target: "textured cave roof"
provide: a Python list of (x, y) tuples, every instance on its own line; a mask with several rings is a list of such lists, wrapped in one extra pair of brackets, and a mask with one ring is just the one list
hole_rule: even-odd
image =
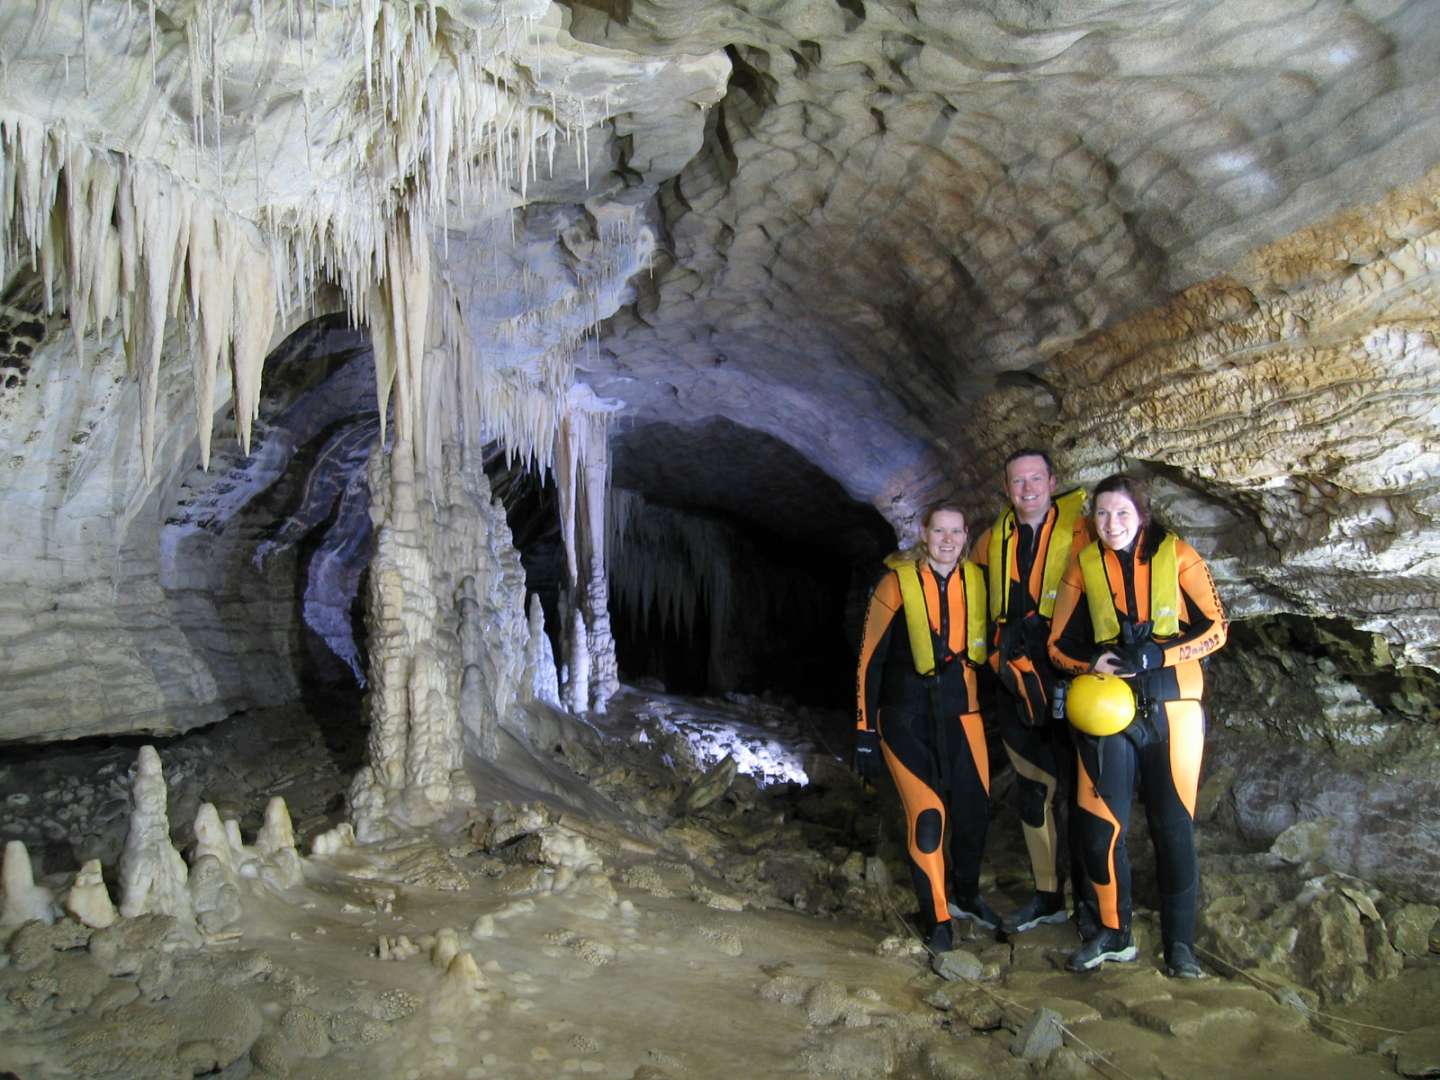
[(673, 419), (710, 411), (787, 440), (877, 506), (940, 479), (987, 480), (994, 466), (969, 460), (994, 444), (974, 428), (967, 406), (1000, 382), (1045, 386), (1045, 360), (1089, 333), (1234, 266), (1246, 251), (1419, 177), (1440, 158), (1440, 27), (1425, 3), (1153, 2), (794, 3), (609, 4), (577, 6), (571, 32), (616, 47), (667, 52), (726, 48), (735, 66), (726, 97), (709, 113), (704, 148), (660, 194), (663, 242), (653, 278), (637, 281), (638, 299), (608, 322), (601, 358), (584, 375), (597, 392), (648, 418)]
[[(880, 507), (994, 471), (969, 459), (992, 448), (967, 407), (1000, 379), (1045, 382), (1044, 361), (1089, 333), (1232, 267), (1247, 250), (1419, 177), (1440, 158), (1440, 28), (1424, 0), (1297, 0), (883, 2), (879, 0), (619, 0), (561, 5), (468, 2), (437, 5), (430, 13), (440, 41), (483, 43), (482, 76), (573, 134), (587, 101), (603, 100), (608, 120), (519, 189), (462, 205), (449, 191), (443, 267), (464, 297), (483, 350), (519, 366), (612, 311), (598, 344), (577, 356), (582, 381), (636, 422), (691, 423), (714, 414), (786, 441), (858, 497)], [(142, 5), (79, 4), (0, 16), (11, 50), (0, 111), (33, 118), (163, 167), (255, 222), (389, 208), (425, 159), (415, 136), (363, 101), (366, 55), (405, 29), (381, 20), (363, 43), (348, 7), (296, 6), (256, 35), (246, 5), (155, 3), (159, 43), (154, 84)], [(643, 212), (655, 239), (618, 264), (629, 278), (565, 308), (562, 292), (585, 292), (581, 252), (613, 206)], [(529, 296), (544, 299), (548, 337), (517, 342), (485, 328), (514, 314)], [(520, 273), (545, 284), (517, 291), (477, 285)], [(186, 66), (184, 26), (206, 26)], [(217, 79), (193, 77), (196, 57)]]
[[(686, 470), (639, 470), (647, 498), (692, 507), (751, 496), (739, 517), (768, 518), (815, 468), (899, 527), (930, 498), (958, 494), (992, 508), (999, 455), (1036, 432), (1077, 476), (1136, 461), (1169, 479), (1233, 580), (1262, 581), (1291, 608), (1374, 616), (1396, 640), (1440, 635), (1396, 630), (1397, 592), (1436, 593), (1427, 529), (1435, 523), (1433, 296), (1426, 273), (1440, 142), (1440, 25), (1428, 0), (987, 0), (972, 3), (794, 0), (459, 1), (439, 5), (92, 0), (91, 4), (1, 5), (0, 119), (12, 155), (57, 154), (25, 178), (54, 183), (69, 144), (103, 150), (210, 207), (258, 245), (279, 233), (364, 286), (376, 236), (416, 209), (428, 216), (437, 259), (488, 370), (522, 372), (545, 392), (612, 412), (621, 441), (669, 431), (653, 452), (693, 459)], [(81, 477), (92, 504), (140, 506), (153, 488), (114, 436), (78, 448), (17, 392), (0, 404), (14, 446), (56, 445), (54, 465), (30, 457), (11, 490), (56, 493), (55, 475)], [(171, 325), (161, 408), (183, 416), (185, 327)], [(332, 291), (280, 319), (276, 336), (314, 314), (344, 306)], [(69, 532), (63, 557), (85, 565), (105, 544)], [(190, 429), (175, 426), (168, 469), (189, 468)], [(745, 431), (784, 443), (794, 454), (739, 452)], [(1352, 555), (1358, 581), (1333, 589), (1327, 568)], [(1263, 347), (1277, 357), (1231, 378), (1222, 370)], [(1274, 563), (1275, 550), (1315, 560), (1310, 577)], [(1379, 214), (1378, 203), (1409, 184), (1431, 186)], [(1361, 332), (1345, 320), (1364, 308), (1386, 323)], [(474, 137), (446, 159), (435, 133)], [(1297, 230), (1331, 219), (1339, 231), (1306, 241)], [(1355, 406), (1353, 388), (1384, 381), (1384, 394)], [(83, 425), (101, 425), (111, 398), (96, 396)], [(114, 469), (96, 470), (97, 446), (118, 447)], [(66, 348), (58, 321), (42, 354)], [(26, 124), (53, 140), (21, 145)], [(1352, 206), (1379, 222), (1336, 219)], [(46, 529), (16, 515), (15, 530)]]

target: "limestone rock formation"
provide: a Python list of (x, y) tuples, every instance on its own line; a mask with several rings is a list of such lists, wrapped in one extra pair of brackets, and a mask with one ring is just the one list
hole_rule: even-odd
[(377, 498), (376, 517), (383, 522), (370, 575), (373, 665), (369, 698), (369, 763), (357, 776), (350, 796), (357, 836), (364, 841), (382, 834), (386, 816), (424, 825), (473, 801), (474, 791), (461, 768), (461, 752), (467, 747), (483, 756), (493, 756), (497, 724), (522, 691), (528, 623), (524, 614), (524, 579), (502, 515), (490, 499), (484, 474), (466, 468), (459, 446), (446, 446), (439, 474), (415, 474), (406, 455), (375, 455), (371, 487)]
[(0, 927), (16, 927), (30, 920), (39, 920), (47, 924), (53, 922), (56, 914), (53, 896), (50, 890), (35, 883), (33, 869), (28, 851), (22, 841), (13, 840), (6, 842), (3, 861), (0, 865), (0, 888), (4, 888), (0, 901)]
[(526, 669), (530, 677), (530, 692), (535, 701), (555, 707), (560, 707), (560, 697), (557, 670), (552, 646), (544, 628), (544, 612), (538, 595), (531, 594), (528, 610), (528, 631), (526, 655)]
[(64, 902), (65, 910), (74, 918), (85, 925), (97, 929), (103, 929), (113, 924), (118, 916), (104, 881), (99, 859), (88, 861), (80, 868)]
[(187, 887), (188, 873), (184, 860), (172, 845), (169, 830), (166, 787), (159, 755), (152, 746), (143, 746), (138, 753), (134, 770), (130, 824), (120, 865), (121, 901), (119, 907), (120, 914), (128, 919), (147, 914), (167, 915), (174, 918), (182, 927), (193, 920), (193, 907)]

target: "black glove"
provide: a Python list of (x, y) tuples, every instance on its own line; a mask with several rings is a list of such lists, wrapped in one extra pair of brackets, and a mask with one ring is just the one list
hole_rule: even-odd
[(854, 770), (862, 782), (873, 785), (877, 783), (881, 775), (882, 757), (879, 733), (865, 730), (857, 730), (853, 764)]
[(1164, 653), (1160, 646), (1151, 639), (1152, 623), (1148, 621), (1136, 624), (1127, 624), (1122, 628), (1121, 639), (1113, 648), (1117, 661), (1117, 673), (1131, 675), (1152, 671), (1164, 666)]

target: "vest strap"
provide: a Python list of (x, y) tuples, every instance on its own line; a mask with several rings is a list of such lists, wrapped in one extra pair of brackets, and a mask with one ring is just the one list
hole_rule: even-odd
[(1075, 525), (1081, 514), (1086, 498), (1085, 490), (1078, 488), (1058, 497), (1055, 501), (1057, 517), (1050, 535), (1042, 579), (1042, 588), (1037, 607), (1040, 615), (1049, 620), (1053, 615), (1060, 583), (1070, 561)]

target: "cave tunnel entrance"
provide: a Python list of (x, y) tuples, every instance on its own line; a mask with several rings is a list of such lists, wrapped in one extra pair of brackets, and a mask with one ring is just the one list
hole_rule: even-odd
[[(854, 662), (865, 596), (880, 559), (895, 547), (893, 531), (873, 508), (856, 502), (834, 480), (783, 441), (724, 419), (714, 417), (698, 425), (640, 424), (612, 435), (612, 479), (607, 546), (612, 624), (622, 681), (684, 695), (763, 694), (810, 706), (845, 707), (853, 696)], [(494, 491), (504, 501), (531, 592), (540, 594), (552, 640), (559, 624), (557, 601), (564, 575), (564, 553), (558, 529), (554, 485), (511, 468), (497, 455), (487, 465)]]

